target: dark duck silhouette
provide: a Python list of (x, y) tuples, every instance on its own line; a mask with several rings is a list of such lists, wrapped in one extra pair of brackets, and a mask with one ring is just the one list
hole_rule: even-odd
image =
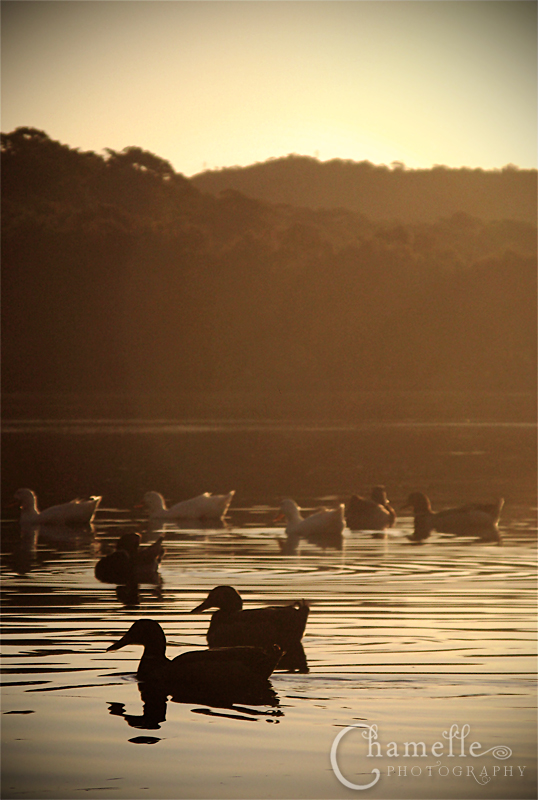
[(114, 552), (106, 555), (98, 561), (95, 567), (95, 577), (102, 582), (113, 583), (120, 585), (135, 583), (155, 583), (159, 581), (158, 569), (165, 552), (163, 545), (164, 535), (160, 536), (153, 544), (146, 546), (140, 546), (141, 536), (137, 533), (128, 533), (121, 536), (116, 543)]
[(421, 492), (412, 492), (403, 508), (412, 508), (414, 515), (414, 532), (410, 539), (416, 541), (421, 541), (429, 537), (430, 533), (434, 530), (440, 532), (463, 536), (475, 536), (488, 541), (500, 541), (500, 534), (498, 524), (504, 503), (504, 499), (500, 498), (496, 503), (488, 504), (472, 503), (458, 507), (446, 509), (438, 512), (433, 511), (428, 496)]
[(228, 647), (186, 652), (171, 660), (166, 657), (166, 637), (159, 623), (150, 619), (140, 619), (134, 623), (121, 639), (107, 648), (107, 652), (117, 650), (128, 645), (141, 645), (145, 648), (136, 673), (138, 679), (155, 687), (155, 691), (161, 691), (179, 701), (212, 702), (217, 704), (235, 702), (253, 702), (257, 699), (266, 697), (271, 688), (268, 680), (281, 656), (281, 650), (276, 644), (265, 650), (261, 648), (248, 646)]
[(225, 585), (213, 588), (204, 602), (192, 609), (191, 613), (201, 612), (210, 608), (218, 609), (213, 613), (207, 634), (207, 640), (210, 647), (249, 645), (259, 647), (269, 647), (276, 644), (284, 651), (277, 667), (281, 670), (308, 672), (306, 657), (301, 641), (309, 613), (308, 604), (303, 600), (284, 606), (273, 606), (243, 610), (243, 601), (239, 594), (233, 587)]
[(387, 497), (385, 486), (380, 485), (373, 487), (370, 500), (357, 495), (352, 495), (346, 506), (346, 520), (348, 527), (352, 530), (371, 530), (380, 531), (393, 526), (396, 519), (396, 515)]

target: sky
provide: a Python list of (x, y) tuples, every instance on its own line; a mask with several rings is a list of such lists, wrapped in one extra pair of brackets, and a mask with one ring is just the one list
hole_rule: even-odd
[(107, 148), (142, 147), (169, 161), (176, 171), (188, 176), (210, 169), (249, 164), (294, 153), (326, 160), (336, 158), (384, 164), (400, 161), (410, 168), (428, 168), (436, 164), (497, 169), (511, 163), (521, 168), (537, 167), (536, 1), (532, 0), (221, 0), (7, 0), (2, 2), (2, 131), (7, 133), (22, 125), (37, 128), (70, 147), (102, 153)]

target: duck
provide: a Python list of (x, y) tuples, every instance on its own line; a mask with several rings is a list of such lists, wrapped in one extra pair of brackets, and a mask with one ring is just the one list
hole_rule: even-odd
[(279, 645), (283, 652), (278, 668), (282, 670), (308, 672), (306, 658), (301, 641), (306, 625), (309, 613), (308, 603), (303, 599), (284, 606), (272, 606), (243, 610), (243, 601), (236, 589), (228, 585), (221, 585), (212, 589), (205, 600), (190, 612), (199, 613), (211, 608), (218, 609), (213, 613), (207, 633), (207, 641), (210, 648), (214, 647), (247, 645), (265, 648), (270, 647), (273, 643)]
[(244, 693), (246, 689), (266, 691), (269, 686), (268, 680), (281, 656), (281, 650), (276, 644), (267, 649), (249, 646), (226, 647), (186, 652), (171, 660), (166, 657), (166, 637), (159, 623), (151, 619), (138, 619), (129, 629), (122, 638), (108, 647), (106, 652), (115, 651), (128, 645), (142, 645), (144, 650), (136, 673), (138, 680), (156, 685), (173, 694), (200, 692), (205, 695), (222, 696), (231, 696)]
[(295, 536), (312, 540), (316, 535), (323, 536), (336, 536), (341, 535), (345, 527), (344, 517), (345, 507), (342, 503), (335, 509), (318, 511), (306, 518), (302, 517), (300, 508), (292, 498), (285, 498), (280, 505), (280, 514), (276, 517), (275, 522), (285, 516), (287, 522), (285, 531), (288, 536)]
[(373, 530), (380, 531), (393, 526), (396, 519), (396, 514), (387, 497), (385, 486), (380, 485), (373, 487), (370, 500), (354, 494), (351, 497), (346, 508), (346, 520), (348, 527), (352, 530)]
[(165, 537), (161, 535), (153, 544), (143, 547), (139, 546), (142, 538), (140, 534), (131, 532), (122, 535), (116, 543), (114, 552), (103, 556), (97, 563), (95, 567), (95, 576), (99, 581), (121, 585), (133, 583), (155, 583), (158, 579), (158, 573), (159, 565), (165, 553), (162, 543)]
[(33, 523), (57, 525), (86, 525), (92, 522), (102, 498), (101, 496), (92, 496), (87, 500), (75, 499), (70, 502), (50, 507), (40, 512), (38, 508), (36, 492), (27, 488), (20, 488), (15, 492), (14, 499), (21, 509), (20, 522), (24, 524)]
[(190, 499), (178, 503), (167, 509), (164, 497), (160, 493), (153, 491), (146, 492), (143, 499), (144, 503), (149, 511), (150, 519), (221, 519), (227, 511), (235, 493), (235, 489), (224, 495), (213, 495), (207, 492)]
[(500, 498), (496, 503), (489, 504), (473, 503), (436, 512), (432, 511), (431, 502), (427, 495), (421, 492), (411, 492), (403, 508), (412, 508), (414, 515), (414, 532), (411, 538), (420, 541), (426, 539), (433, 530), (440, 532), (464, 536), (477, 536), (483, 539), (499, 541), (500, 535), (498, 524), (504, 504), (504, 498)]

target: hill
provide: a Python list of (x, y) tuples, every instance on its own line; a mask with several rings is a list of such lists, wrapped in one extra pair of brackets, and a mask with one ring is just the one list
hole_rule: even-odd
[(202, 192), (161, 158), (136, 146), (100, 155), (75, 150), (30, 127), (2, 135), (2, 188), (3, 392), (151, 392), (172, 395), (182, 392), (328, 392), (336, 397), (343, 391), (427, 391), (534, 392), (536, 371), (536, 225), (511, 219), (488, 221), (461, 212), (429, 222), (409, 223), (380, 222), (346, 209), (319, 210), (272, 204), (229, 190), (218, 197)]
[(317, 209), (346, 208), (375, 220), (398, 220), (404, 223), (430, 222), (460, 212), (485, 220), (512, 219), (535, 223), (537, 216), (537, 170), (521, 170), (511, 166), (492, 171), (465, 168), (453, 169), (442, 166), (422, 170), (407, 169), (397, 162), (392, 168), (374, 165), (367, 161), (357, 162), (336, 159), (324, 162), (310, 157), (290, 155), (284, 158), (272, 159), (243, 168), (237, 167), (202, 172), (191, 179), (192, 184), (202, 191), (217, 195), (223, 191), (232, 189), (262, 201)]

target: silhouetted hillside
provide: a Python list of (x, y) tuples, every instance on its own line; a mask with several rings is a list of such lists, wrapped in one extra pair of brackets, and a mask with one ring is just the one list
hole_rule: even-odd
[(357, 162), (336, 159), (325, 162), (306, 156), (289, 155), (285, 158), (273, 159), (246, 167), (235, 167), (203, 172), (190, 179), (198, 189), (218, 195), (222, 191), (232, 189), (257, 199), (272, 203), (281, 203), (312, 208), (346, 208), (375, 220), (398, 220), (405, 223), (429, 222), (461, 212), (486, 220), (509, 219), (535, 222), (537, 213), (537, 170), (520, 170), (510, 165), (500, 170), (489, 171), (465, 168), (455, 169), (439, 166), (429, 169), (414, 170), (397, 163), (392, 167), (374, 165), (367, 161)]
[(534, 391), (536, 368), (536, 225), (508, 219), (487, 222), (461, 212), (426, 224), (377, 222), (346, 209), (318, 210), (269, 204), (230, 190), (217, 197), (201, 192), (160, 157), (134, 146), (102, 155), (74, 150), (29, 127), (2, 136), (3, 212), (3, 391), (174, 393), (188, 391), (256, 392), (410, 390)]

